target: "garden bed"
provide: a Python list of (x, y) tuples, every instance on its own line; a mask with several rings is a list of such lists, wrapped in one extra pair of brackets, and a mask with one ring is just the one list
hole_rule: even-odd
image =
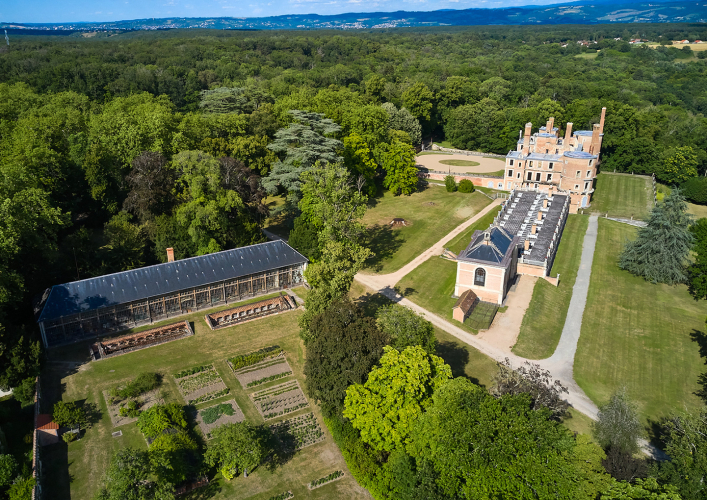
[(188, 404), (197, 404), (212, 400), (230, 393), (230, 392), (213, 365), (205, 365), (182, 371), (174, 375), (178, 387), (180, 392)]
[(292, 375), (292, 370), (283, 353), (281, 353), (275, 357), (269, 358), (254, 364), (235, 370), (234, 374), (243, 388), (248, 388), (257, 386), (265, 383)]
[(310, 405), (302, 391), (297, 380), (293, 380), (270, 388), (253, 393), (250, 396), (254, 404), (265, 420), (273, 419), (286, 414), (295, 412)]
[(269, 427), (279, 442), (281, 450), (285, 453), (290, 453), (320, 442), (324, 440), (325, 436), (316, 418), (312, 412), (308, 414), (296, 417), (274, 424)]
[(198, 410), (196, 419), (204, 435), (209, 439), (211, 431), (215, 428), (225, 424), (238, 423), (244, 421), (245, 417), (235, 400), (230, 400), (223, 403), (206, 408)]
[(290, 499), (294, 497), (294, 495), (291, 491), (287, 491), (277, 495), (270, 497), (269, 500), (286, 500)]
[(157, 404), (164, 404), (164, 400), (160, 396), (160, 389), (154, 389), (134, 398), (127, 398), (123, 400), (116, 401), (115, 403), (111, 404), (110, 390), (104, 390), (103, 395), (113, 427), (117, 427), (132, 423), (137, 421), (137, 417), (120, 416), (120, 407), (128, 405), (130, 401), (135, 401), (139, 404), (139, 409), (143, 411)]
[(93, 360), (97, 360), (104, 359), (158, 345), (191, 336), (194, 334), (188, 321), (183, 321), (131, 334), (122, 336), (100, 342), (95, 343), (90, 346), (90, 353)]
[(313, 481), (308, 484), (308, 487), (310, 490), (318, 488), (325, 485), (342, 478), (344, 475), (343, 471), (338, 470), (322, 478)]

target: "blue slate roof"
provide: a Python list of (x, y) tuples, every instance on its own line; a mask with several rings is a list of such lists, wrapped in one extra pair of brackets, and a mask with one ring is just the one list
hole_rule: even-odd
[(593, 132), (590, 130), (578, 130), (574, 132), (573, 135), (578, 136), (591, 136)]
[[(468, 259), (472, 260), (489, 262), (495, 264), (501, 264), (505, 257), (512, 243), (512, 238), (501, 228), (494, 226), (485, 231), (477, 231), (472, 238), (472, 240), (467, 248), (459, 254), (458, 259), (463, 260)], [(485, 234), (489, 232), (490, 240), (490, 244), (485, 244)]]
[(283, 241), (278, 240), (146, 267), (59, 285), (53, 286), (43, 306), (38, 322), (57, 319), (68, 315), (95, 310), (104, 307), (127, 303), (208, 285), (225, 280), (229, 280), (293, 265), (306, 263), (307, 259)]
[(596, 159), (598, 155), (593, 155), (587, 152), (581, 151), (568, 151), (564, 153), (564, 155), (570, 158), (581, 159)]

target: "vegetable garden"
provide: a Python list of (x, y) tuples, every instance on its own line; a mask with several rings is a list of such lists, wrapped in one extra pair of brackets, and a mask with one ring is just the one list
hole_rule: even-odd
[(258, 410), (265, 420), (273, 419), (286, 414), (291, 413), (309, 406), (309, 404), (299, 385), (298, 381), (294, 380), (251, 394), (251, 399)]
[(188, 404), (197, 404), (212, 400), (221, 397), (230, 393), (230, 391), (224, 383), (221, 377), (212, 365), (204, 365), (181, 371), (175, 374), (174, 377), (180, 392)]

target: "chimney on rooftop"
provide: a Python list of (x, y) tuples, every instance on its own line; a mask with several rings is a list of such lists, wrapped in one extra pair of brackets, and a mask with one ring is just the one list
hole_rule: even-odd
[(542, 212), (538, 211), (537, 218), (538, 221), (542, 220), (543, 216), (542, 218)]
[(589, 153), (593, 155), (598, 155), (600, 150), (601, 142), (601, 124), (594, 124), (593, 126), (591, 143), (589, 149)]
[(174, 262), (175, 258), (174, 257), (174, 249), (170, 247), (166, 249), (168, 262)]
[(529, 239), (526, 239), (524, 243), (524, 249), (526, 252), (529, 251), (530, 246), (530, 242)]
[(537, 232), (537, 228), (536, 224), (533, 224), (531, 228), (531, 234), (535, 235)]
[(573, 122), (568, 122), (566, 126), (565, 141), (565, 145), (568, 145), (572, 135)]
[(600, 133), (603, 133), (604, 125), (605, 121), (606, 107), (603, 107), (601, 113), (600, 124)]
[(545, 198), (543, 201), (543, 208), (547, 208), (548, 206), (548, 198)]
[(546, 132), (548, 133), (552, 133), (553, 128), (554, 124), (554, 117), (550, 117), (547, 122), (546, 127)]
[(525, 129), (523, 141), (523, 151), (524, 155), (529, 153), (530, 138), (532, 126), (532, 122), (529, 122), (525, 124)]

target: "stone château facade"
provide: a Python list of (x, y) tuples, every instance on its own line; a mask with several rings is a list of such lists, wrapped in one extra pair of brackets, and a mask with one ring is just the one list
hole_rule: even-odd
[(594, 181), (600, 161), (599, 157), (602, 141), (606, 108), (602, 108), (600, 123), (594, 125), (591, 131), (586, 130), (572, 131), (572, 123), (567, 123), (564, 137), (560, 137), (558, 128), (554, 126), (554, 118), (549, 118), (547, 124), (532, 135), (532, 123), (527, 123), (524, 131), (520, 131), (520, 136), (516, 150), (509, 152), (506, 157), (506, 169), (504, 179), (504, 185), (507, 190), (531, 190), (548, 193), (551, 197), (554, 191), (570, 196), (570, 213), (577, 213), (578, 209), (589, 207), (594, 189)]

